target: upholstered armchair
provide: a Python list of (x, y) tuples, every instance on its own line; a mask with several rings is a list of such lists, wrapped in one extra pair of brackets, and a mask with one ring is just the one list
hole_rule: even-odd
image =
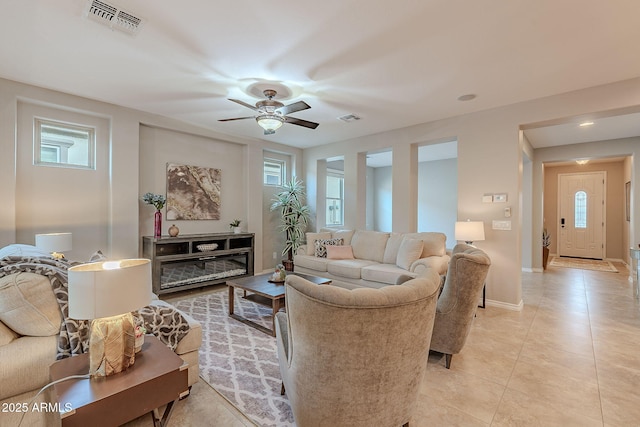
[(466, 244), (459, 244), (454, 247), (442, 291), (437, 303), (436, 313), (430, 349), (445, 354), (445, 368), (450, 369), (452, 356), (460, 352), (466, 342), (490, 265), (490, 259), (482, 250)]
[(287, 276), (285, 295), (287, 313), (277, 312), (276, 323), (278, 354), (283, 386), (292, 408), (297, 426), (396, 426), (407, 425), (414, 411), (421, 382), (425, 373), (440, 278), (434, 270), (428, 270), (425, 276), (410, 280), (401, 285), (386, 286), (380, 289), (360, 288), (349, 290), (329, 285), (316, 285), (294, 275)]

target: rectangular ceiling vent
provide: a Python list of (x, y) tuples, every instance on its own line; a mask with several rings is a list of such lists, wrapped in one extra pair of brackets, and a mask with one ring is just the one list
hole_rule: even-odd
[(337, 118), (345, 122), (351, 122), (356, 121), (361, 119), (362, 118), (354, 114), (348, 114)]
[(86, 12), (87, 18), (105, 25), (112, 29), (116, 29), (131, 35), (137, 35), (145, 21), (141, 18), (134, 15), (134, 14), (119, 7), (100, 0), (89, 0)]

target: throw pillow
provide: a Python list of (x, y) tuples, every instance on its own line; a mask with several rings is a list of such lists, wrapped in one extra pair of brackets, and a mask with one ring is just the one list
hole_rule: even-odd
[(331, 232), (325, 232), (315, 233), (307, 232), (306, 235), (306, 255), (310, 255), (313, 256), (315, 252), (315, 241), (318, 239), (331, 239)]
[(409, 270), (413, 262), (419, 259), (422, 253), (423, 248), (424, 244), (422, 240), (404, 238), (399, 248), (396, 263), (397, 266), (406, 270)]
[(17, 273), (0, 278), (0, 320), (14, 331), (21, 335), (36, 336), (50, 336), (59, 334), (62, 319), (60, 308), (48, 277), (32, 273)]
[(333, 239), (319, 239), (315, 241), (315, 256), (325, 258), (327, 257), (326, 245), (343, 245), (343, 238), (335, 238)]
[(326, 248), (326, 255), (327, 259), (332, 259), (336, 260), (343, 259), (354, 259), (353, 251), (351, 245), (341, 245), (343, 246), (335, 245), (327, 245)]

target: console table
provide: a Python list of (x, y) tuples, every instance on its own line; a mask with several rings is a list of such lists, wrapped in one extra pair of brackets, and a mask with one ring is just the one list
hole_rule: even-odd
[(211, 233), (202, 234), (181, 235), (177, 237), (164, 236), (159, 238), (148, 236), (143, 236), (143, 257), (150, 259), (152, 263), (152, 280), (154, 293), (163, 294), (225, 282), (229, 278), (252, 276), (254, 272), (254, 233)]
[[(80, 379), (70, 379), (53, 385), (55, 397), (59, 405), (62, 427), (89, 426), (95, 427), (120, 425), (151, 412), (155, 426), (166, 426), (175, 402), (181, 397), (188, 394), (188, 365), (168, 347), (152, 335), (147, 335), (141, 351), (136, 354), (135, 363), (125, 371), (111, 376)], [(57, 361), (50, 366), (50, 375), (52, 382), (69, 376), (87, 374), (89, 370), (89, 354), (86, 353)], [(161, 416), (155, 411), (166, 403), (165, 412)]]

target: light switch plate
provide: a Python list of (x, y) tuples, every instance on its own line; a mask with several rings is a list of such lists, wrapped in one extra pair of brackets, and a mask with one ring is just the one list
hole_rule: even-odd
[(492, 229), (497, 230), (511, 230), (511, 221), (505, 220), (493, 220), (492, 223)]

